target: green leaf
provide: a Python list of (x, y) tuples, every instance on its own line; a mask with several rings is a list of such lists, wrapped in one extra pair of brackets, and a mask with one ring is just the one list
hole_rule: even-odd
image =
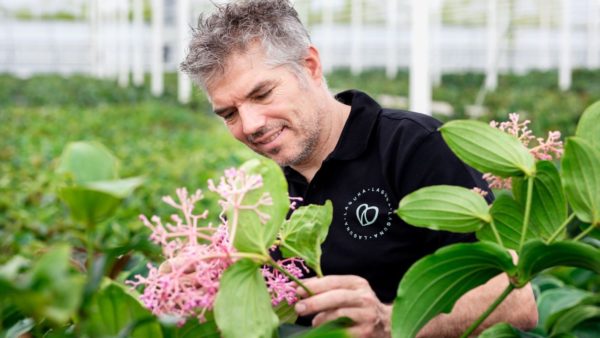
[[(272, 205), (261, 205), (258, 210), (269, 215), (269, 219), (263, 223), (260, 219), (256, 211), (251, 209), (239, 210), (238, 220), (238, 224), (234, 241), (234, 245), (239, 251), (263, 254), (268, 255), (268, 248), (272, 246), (276, 238), (279, 228), (284, 220), (289, 208), (289, 200), (287, 190), (287, 183), (281, 169), (275, 162), (265, 159), (260, 160), (254, 159), (244, 163), (239, 169), (243, 171), (248, 175), (261, 175), (263, 184), (260, 188), (248, 192), (241, 201), (241, 205), (255, 205), (265, 193), (269, 194), (272, 200)], [(227, 212), (227, 216), (229, 220), (237, 219), (230, 208)]]
[(455, 232), (472, 232), (477, 230), (492, 220), (489, 214), (489, 207), (484, 198), (478, 194), (468, 189), (462, 187), (443, 185), (422, 188), (404, 197), (400, 202), (397, 212), (401, 219), (414, 226), (420, 227), (424, 227), (436, 230), (443, 230)]
[(576, 136), (586, 140), (594, 147), (599, 148), (600, 146), (600, 101), (598, 101), (588, 107), (583, 113), (579, 120), (576, 131)]
[(62, 325), (69, 321), (76, 312), (80, 304), (84, 282), (83, 276), (71, 270), (70, 261), (71, 248), (66, 245), (59, 245), (49, 249), (32, 267), (30, 271), (25, 272), (12, 281), (12, 287), (14, 291), (11, 296), (17, 306), (27, 315), (37, 320), (45, 319), (54, 325)]
[(576, 215), (581, 221), (592, 224), (600, 224), (600, 152), (591, 145), (586, 140), (575, 137), (571, 137), (566, 140), (565, 152), (562, 162), (563, 185), (567, 199)]
[(98, 142), (84, 142), (70, 142), (65, 148), (59, 160), (57, 171), (61, 173), (69, 174), (73, 179), (75, 183), (79, 184), (94, 181), (112, 180), (118, 178), (118, 160), (105, 146)]
[(522, 285), (526, 284), (530, 279), (538, 273), (548, 268), (556, 266), (566, 266), (579, 267), (591, 270), (600, 274), (600, 250), (585, 244), (569, 241), (556, 242), (548, 245), (539, 240), (533, 240), (526, 243), (519, 254), (518, 271), (518, 283)]
[(234, 338), (271, 337), (278, 325), (279, 321), (271, 306), (271, 300), (263, 277), (260, 272), (260, 265), (248, 259), (242, 259), (232, 265), (224, 272), (220, 282), (220, 287), (214, 306), (214, 313), (217, 324), (225, 338)]
[(95, 224), (104, 220), (112, 216), (121, 202), (121, 199), (111, 194), (93, 189), (83, 186), (72, 186), (59, 188), (59, 195), (70, 208), (72, 217), (76, 220), (87, 225)]
[(463, 161), (481, 172), (488, 173), (503, 177), (518, 176), (533, 176), (535, 172), (535, 160), (526, 147), (521, 144), (518, 139), (508, 134), (479, 121), (467, 120), (454, 120), (446, 123), (439, 129), (444, 139), (452, 151)]
[(318, 327), (309, 330), (300, 334), (291, 336), (297, 338), (349, 338), (352, 336), (347, 332), (347, 328), (353, 323), (352, 320), (346, 317), (342, 317), (335, 320), (326, 323)]
[(96, 181), (85, 184), (83, 186), (90, 189), (106, 193), (118, 198), (125, 198), (129, 196), (132, 192), (144, 182), (144, 178), (140, 177), (130, 177), (130, 178), (114, 180), (106, 181)]
[(457, 244), (445, 247), (418, 261), (407, 271), (400, 283), (395, 301), (393, 305), (392, 322), (392, 333), (394, 337), (414, 337), (417, 333), (427, 322), (440, 313), (449, 313), (457, 300), (468, 291), (486, 282), (495, 276), (503, 272), (512, 275), (515, 269), (511, 256), (508, 251), (493, 243), (480, 242), (480, 243)]
[(188, 319), (182, 327), (173, 323), (162, 325), (164, 336), (166, 338), (220, 338), (221, 336), (213, 316), (212, 312), (207, 312), (205, 315), (206, 322), (200, 323), (194, 318)]
[[(152, 337), (162, 337), (162, 332), (160, 326), (154, 316), (138, 301), (138, 297), (134, 295), (122, 285), (107, 280), (107, 282), (96, 295), (91, 307), (90, 316), (90, 320), (88, 330), (90, 335), (97, 336), (115, 336), (127, 329), (132, 330), (128, 336), (137, 338)], [(138, 326), (132, 327), (132, 325), (140, 321), (144, 322)]]
[(321, 252), (321, 245), (327, 235), (332, 218), (333, 209), (331, 201), (327, 200), (323, 206), (315, 205), (303, 206), (294, 211), (289, 220), (284, 222), (280, 233), (281, 247), (282, 254), (286, 257), (301, 257), (306, 263), (310, 267), (316, 271), (317, 275), (322, 276), (320, 264)]
[[(518, 249), (521, 235), (524, 216), (523, 207), (508, 195), (502, 194), (497, 197), (490, 209), (490, 213), (505, 248), (516, 250)], [(479, 240), (488, 241), (496, 243), (496, 238), (492, 230), (491, 225), (487, 225), (477, 231), (476, 235)], [(529, 227), (526, 236), (527, 239), (536, 238), (536, 234)]]
[(544, 291), (537, 300), (539, 318), (538, 323), (538, 327), (543, 327), (548, 330), (547, 322), (551, 316), (561, 311), (579, 304), (582, 300), (591, 295), (591, 293), (583, 290), (570, 287), (566, 287)]
[(566, 311), (558, 318), (552, 327), (551, 334), (555, 334), (566, 333), (572, 332), (578, 325), (592, 319), (600, 319), (600, 307), (591, 304), (589, 305), (582, 305), (576, 306)]
[(294, 309), (293, 305), (288, 304), (287, 301), (283, 300), (278, 305), (274, 307), (274, 310), (279, 319), (279, 324), (288, 323), (292, 324), (295, 323), (298, 317), (297, 313)]
[(482, 332), (478, 337), (481, 338), (534, 338), (543, 337), (532, 333), (524, 332), (519, 330), (506, 323), (499, 323), (492, 326)]
[[(560, 227), (567, 217), (568, 209), (566, 199), (564, 195), (558, 170), (552, 162), (546, 161), (538, 161), (536, 167), (537, 171), (534, 179), (531, 205), (530, 226), (538, 238), (547, 239)], [(517, 201), (524, 207), (526, 203), (527, 184), (524, 179), (516, 178), (513, 181), (513, 189)]]

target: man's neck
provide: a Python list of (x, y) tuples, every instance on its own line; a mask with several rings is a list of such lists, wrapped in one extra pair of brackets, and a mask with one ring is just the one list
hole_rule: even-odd
[(310, 183), (321, 166), (323, 162), (335, 148), (338, 142), (345, 124), (350, 113), (351, 107), (336, 100), (333, 96), (328, 96), (330, 99), (324, 109), (325, 116), (323, 117), (322, 124), (323, 122), (320, 138), (314, 153), (308, 161), (299, 165), (291, 166), (291, 167), (305, 177), (308, 182)]

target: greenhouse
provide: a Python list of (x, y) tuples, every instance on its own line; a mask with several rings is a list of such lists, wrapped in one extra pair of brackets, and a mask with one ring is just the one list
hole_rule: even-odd
[(600, 337), (600, 0), (19, 0), (0, 0), (0, 337), (533, 337)]

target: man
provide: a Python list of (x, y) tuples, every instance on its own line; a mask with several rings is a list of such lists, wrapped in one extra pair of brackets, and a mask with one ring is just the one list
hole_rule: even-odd
[[(200, 19), (182, 68), (206, 91), (216, 114), (222, 117), (233, 136), (256, 152), (274, 160), (284, 168), (291, 196), (301, 196), (306, 204), (332, 200), (334, 207), (333, 221), (323, 246), (322, 267), (326, 277), (306, 279), (305, 283), (316, 295), (309, 297), (299, 289), (302, 299), (294, 307), (300, 316), (314, 316), (311, 323), (315, 326), (342, 316), (350, 317), (354, 322), (350, 332), (359, 337), (386, 337), (390, 335), (391, 306), (400, 279), (411, 264), (442, 246), (461, 241), (472, 241), (474, 237), (415, 228), (403, 222), (393, 212), (403, 196), (423, 186), (447, 184), (486, 188), (479, 174), (458, 160), (447, 147), (437, 131), (438, 121), (421, 114), (383, 109), (365, 93), (349, 91), (333, 96), (329, 93), (322, 71), (320, 58), (297, 14), (287, 0), (249, 0), (219, 6), (214, 14)], [(458, 301), (451, 314), (437, 316), (418, 334), (423, 337), (456, 337), (477, 318), (507, 285), (508, 279), (503, 274), (467, 294)], [(506, 321), (525, 330), (536, 325), (537, 312), (531, 291), (528, 287), (512, 293), (483, 325)]]

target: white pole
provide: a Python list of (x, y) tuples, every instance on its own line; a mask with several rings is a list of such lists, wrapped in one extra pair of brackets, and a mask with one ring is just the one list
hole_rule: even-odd
[(163, 48), (164, 15), (164, 7), (163, 0), (152, 0), (152, 32), (151, 55), (151, 91), (154, 96), (160, 96), (163, 94), (164, 86), (164, 81)]
[[(190, 36), (189, 18), (190, 12), (190, 0), (177, 0), (177, 13), (176, 17), (177, 23), (178, 46), (176, 55), (177, 65), (185, 58), (186, 51), (188, 47)], [(192, 87), (190, 78), (178, 68), (178, 100), (182, 103), (189, 103), (191, 96), (191, 91)]]
[(118, 60), (117, 56), (119, 52), (119, 36), (117, 26), (117, 13), (119, 5), (118, 0), (106, 1), (106, 22), (105, 47), (105, 52), (104, 56), (106, 61), (105, 76), (111, 79), (115, 79), (117, 75), (117, 64)]
[(387, 33), (386, 40), (387, 44), (386, 49), (386, 74), (388, 78), (392, 79), (396, 77), (398, 66), (398, 61), (396, 44), (397, 40), (398, 12), (398, 0), (387, 0), (387, 10), (386, 21)]
[(351, 17), (352, 35), (351, 58), (351, 73), (354, 75), (358, 75), (362, 70), (361, 56), (362, 32), (362, 0), (352, 0), (351, 5)]
[(571, 4), (572, 4), (570, 0), (561, 0), (561, 7), (562, 17), (561, 19), (560, 50), (559, 85), (560, 89), (564, 91), (570, 88), (572, 79), (571, 68), (572, 67), (571, 62)]
[(431, 82), (429, 64), (430, 57), (429, 52), (430, 37), (429, 30), (429, 2), (420, 0), (411, 0), (412, 9), (411, 14), (411, 56), (409, 76), (410, 80), (410, 110), (431, 115)]
[(587, 62), (588, 68), (592, 69), (596, 69), (600, 67), (600, 22), (600, 0), (590, 0), (590, 9), (588, 13), (588, 31), (589, 36), (587, 56)]
[(488, 0), (487, 17), (487, 60), (485, 84), (485, 88), (490, 91), (494, 91), (497, 87), (498, 69), (497, 71), (498, 41), (498, 7), (497, 0)]
[(90, 32), (90, 74), (97, 77), (99, 74), (98, 56), (99, 54), (98, 44), (99, 40), (99, 9), (98, 7), (99, 5), (97, 0), (91, 0), (90, 3), (88, 16), (89, 14)]
[(121, 87), (127, 87), (129, 83), (130, 68), (129, 55), (129, 0), (123, 0), (118, 3), (118, 8), (119, 54), (119, 67), (118, 82)]
[(540, 69), (547, 70), (551, 68), (551, 58), (550, 47), (551, 39), (550, 35), (551, 25), (551, 11), (552, 7), (551, 4), (548, 4), (547, 0), (539, 0), (538, 5), (540, 16), (540, 42), (541, 46), (540, 51)]
[(433, 0), (432, 19), (432, 25), (433, 29), (432, 36), (432, 45), (431, 49), (432, 61), (432, 82), (435, 87), (440, 87), (442, 80), (441, 58), (442, 52), (441, 48), (442, 20), (442, 12), (443, 0)]
[(333, 56), (333, 45), (333, 10), (332, 1), (328, 1), (323, 3), (323, 11), (322, 16), (324, 33), (323, 56), (323, 70), (326, 74), (332, 72)]
[(143, 0), (133, 0), (133, 36), (132, 40), (133, 46), (133, 82), (135, 86), (142, 86), (144, 82), (144, 62), (143, 57), (144, 41), (145, 41), (143, 33)]

